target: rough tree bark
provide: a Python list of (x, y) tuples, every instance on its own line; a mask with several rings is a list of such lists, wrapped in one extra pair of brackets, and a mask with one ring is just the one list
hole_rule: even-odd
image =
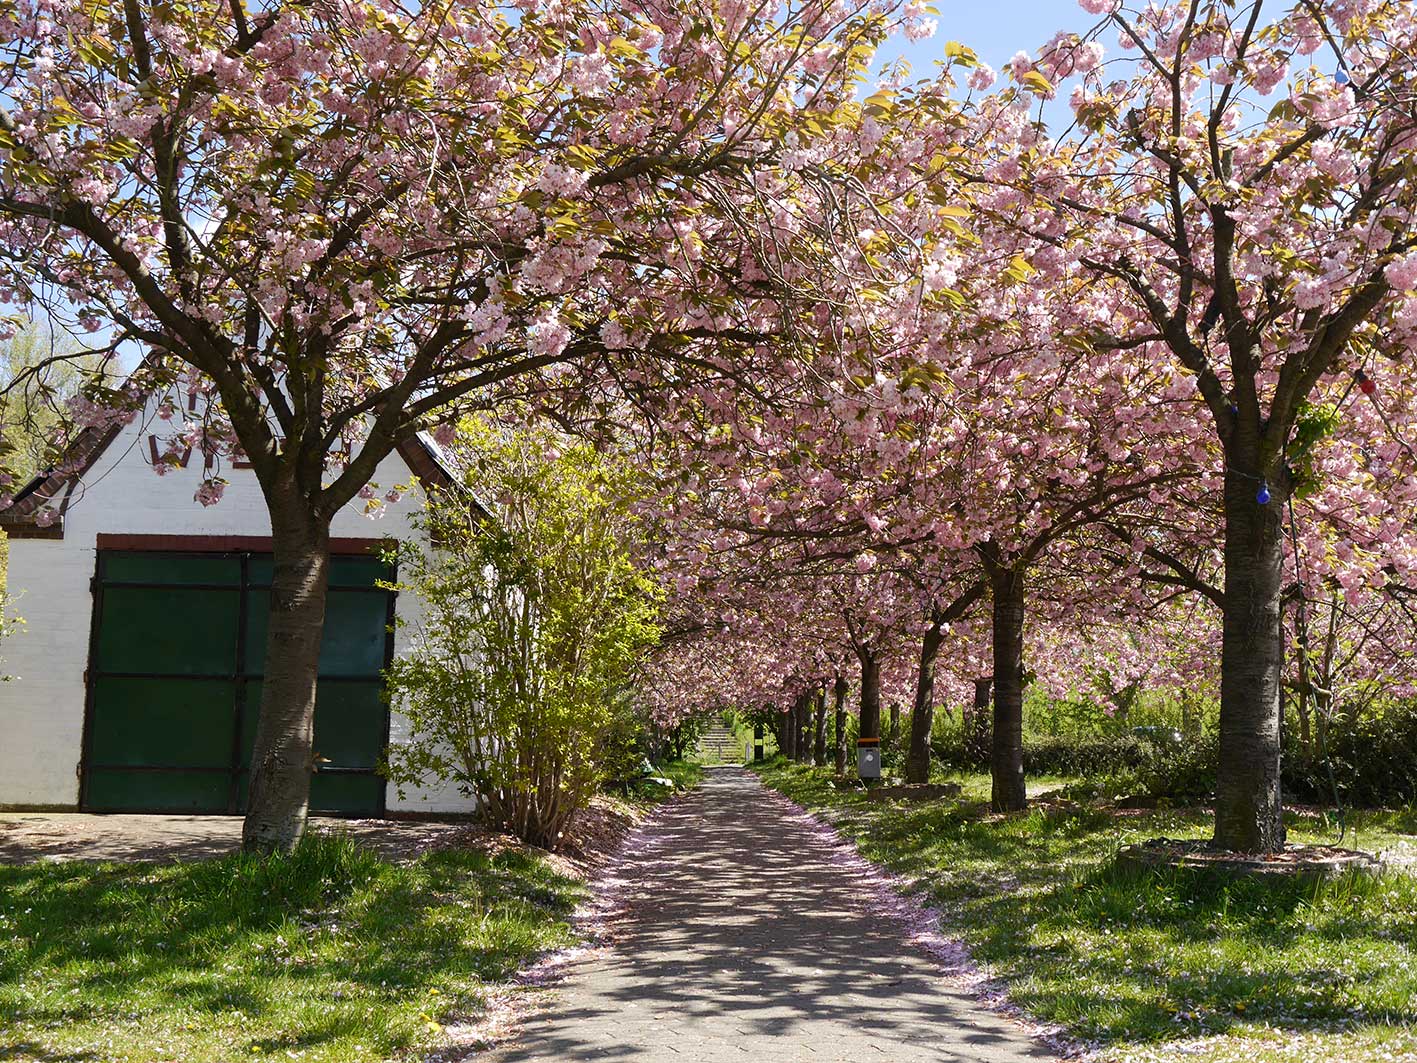
[(838, 775), (845, 774), (847, 762), (847, 722), (846, 699), (849, 687), (844, 675), (836, 674), (833, 685), (834, 714), (835, 770)]
[(317, 680), (328, 584), (329, 554), (329, 521), (313, 514), (293, 479), (282, 479), (266, 492), (271, 516), (274, 563), (261, 704), (251, 764), (247, 813), (243, 827), (243, 849), (254, 852), (291, 851), (299, 840), (306, 826), (313, 759), (313, 727)]
[(1268, 504), (1257, 501), (1258, 477), (1243, 475), (1244, 464), (1232, 458), (1225, 480), (1225, 577), (1222, 654), (1220, 732), (1214, 846), (1223, 849), (1255, 853), (1280, 851), (1285, 841), (1280, 780), (1283, 643), (1281, 613), (1283, 570), (1282, 512), (1284, 483), (1270, 483)]
[(859, 700), (859, 737), (880, 739), (880, 662), (874, 651), (866, 648), (859, 648), (857, 652), (861, 667), (861, 686)]
[(826, 692), (824, 687), (818, 687), (814, 693), (814, 729), (813, 762), (816, 767), (826, 766)]
[(795, 759), (796, 752), (795, 739), (797, 733), (795, 715), (796, 702), (794, 701), (793, 706), (781, 712), (779, 732), (780, 736), (779, 747), (782, 754), (786, 759), (791, 760)]
[(933, 725), (935, 668), (939, 650), (943, 640), (943, 622), (936, 622), (929, 627), (922, 638), (917, 683), (911, 718), (911, 731), (905, 766), (906, 781), (910, 783), (928, 783), (930, 772), (930, 741)]
[(1022, 747), (1023, 643), (1025, 578), (1018, 567), (992, 566), (990, 570), (992, 597), (993, 630), (994, 702), (991, 767), (992, 781), (991, 806), (995, 812), (1023, 810), (1027, 804)]

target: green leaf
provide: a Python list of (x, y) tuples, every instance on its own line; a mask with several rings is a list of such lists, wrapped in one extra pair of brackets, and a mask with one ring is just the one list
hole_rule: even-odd
[(1020, 81), (1022, 85), (1040, 95), (1045, 95), (1053, 91), (1053, 86), (1046, 76), (1036, 70), (1031, 70), (1023, 75)]
[(946, 41), (944, 51), (947, 58), (958, 62), (962, 66), (969, 67), (978, 66), (978, 57), (974, 50), (957, 41)]

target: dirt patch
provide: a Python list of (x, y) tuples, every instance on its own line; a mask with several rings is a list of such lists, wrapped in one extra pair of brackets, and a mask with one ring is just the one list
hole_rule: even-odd
[(453, 829), (434, 837), (423, 851), (454, 849), (477, 849), (492, 854), (511, 851), (533, 853), (543, 858), (559, 873), (578, 879), (586, 879), (610, 861), (634, 827), (646, 817), (648, 811), (624, 801), (604, 795), (595, 797), (576, 819), (564, 847), (553, 854), (531, 846), (517, 838), (474, 822), (455, 825)]
[[(127, 862), (144, 861), (166, 863), (219, 857), (240, 849), (242, 820), (236, 816), (0, 812), (0, 865), (55, 861)], [(476, 848), (490, 853), (531, 848), (513, 837), (490, 830), (464, 816), (446, 820), (348, 819), (312, 816), (310, 830), (346, 833), (390, 860), (411, 860), (431, 851), (453, 848)], [(596, 797), (577, 821), (564, 852), (547, 856), (558, 871), (583, 879), (605, 863), (645, 813), (635, 805), (607, 796)]]
[[(242, 819), (236, 816), (51, 813), (0, 813), (0, 863), (19, 864), (46, 861), (132, 862), (137, 861), (171, 862), (216, 858), (240, 848)], [(412, 859), (466, 828), (466, 822), (385, 820), (312, 817), (311, 830), (348, 833), (389, 860)]]
[(1159, 838), (1123, 848), (1117, 855), (1118, 865), (1142, 868), (1182, 868), (1223, 872), (1243, 875), (1332, 877), (1351, 870), (1374, 872), (1381, 869), (1382, 863), (1369, 853), (1328, 846), (1286, 846), (1282, 852), (1253, 854), (1217, 850), (1204, 841)]

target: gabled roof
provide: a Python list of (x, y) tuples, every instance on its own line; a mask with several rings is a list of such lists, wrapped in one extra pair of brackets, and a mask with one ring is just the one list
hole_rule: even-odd
[[(68, 504), (68, 493), (97, 462), (122, 432), (123, 423), (100, 428), (90, 427), (81, 430), (67, 450), (60, 465), (38, 474), (15, 495), (11, 504), (0, 511), (0, 526), (11, 538), (62, 538), (62, 522), (47, 526), (39, 524), (36, 518), (45, 505), (61, 497), (59, 512), (61, 518)], [(396, 451), (411, 471), (424, 484), (440, 487), (456, 486), (460, 481), (436, 444), (422, 432), (413, 438), (398, 444)], [(473, 504), (482, 509), (474, 498)]]

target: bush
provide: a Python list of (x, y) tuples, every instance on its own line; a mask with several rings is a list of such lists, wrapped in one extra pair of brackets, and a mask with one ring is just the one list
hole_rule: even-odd
[(1024, 769), (1028, 774), (1097, 777), (1129, 769), (1141, 769), (1146, 767), (1156, 747), (1152, 742), (1132, 736), (1112, 737), (1027, 736), (1024, 743)]
[(1137, 776), (1141, 789), (1150, 796), (1180, 802), (1194, 802), (1206, 799), (1214, 793), (1218, 762), (1218, 738), (1209, 734), (1201, 738), (1177, 743), (1156, 743), (1142, 740), (1151, 748)]
[(1396, 702), (1356, 721), (1344, 720), (1331, 726), (1324, 741), (1316, 740), (1309, 751), (1300, 746), (1294, 726), (1287, 727), (1283, 782), (1286, 796), (1295, 800), (1323, 804), (1337, 803), (1357, 807), (1405, 806), (1417, 803), (1417, 701)]
[(404, 578), (425, 606), (425, 617), (413, 627), (413, 646), (388, 672), (390, 691), (410, 724), (410, 738), (389, 750), (387, 772), (400, 786), (433, 778), (452, 782), (476, 797), (486, 819), (535, 845), (554, 849), (602, 779), (641, 758), (627, 692), (644, 653), (657, 640), (658, 590), (630, 559), (627, 540), (637, 533), (631, 512), (632, 476), (585, 444), (570, 444), (541, 431), (503, 432), (473, 422), (465, 426), (460, 450), (483, 497), (498, 500), (496, 513), (485, 514), (465, 497), (437, 498), (422, 518), (434, 551), (406, 543), (399, 554)]
[[(1084, 778), (1114, 792), (1142, 792), (1150, 796), (1178, 801), (1200, 800), (1214, 791), (1218, 747), (1213, 736), (1173, 743), (1137, 735), (1116, 736), (1024, 736), (1024, 762), (1027, 775), (1054, 775)], [(968, 744), (958, 730), (937, 735), (931, 747), (935, 756), (947, 769), (961, 771), (989, 771), (989, 736), (986, 732), (980, 744)]]
[[(1145, 767), (1155, 747), (1154, 743), (1134, 736), (1118, 737), (1091, 737), (1026, 735), (1024, 739), (1024, 769), (1029, 775), (1101, 776)], [(978, 743), (967, 743), (963, 735), (957, 732), (942, 740), (938, 735), (932, 747), (935, 757), (948, 767), (957, 770), (989, 770), (990, 734), (986, 731)]]
[[(1308, 751), (1301, 746), (1293, 719), (1286, 725), (1282, 787), (1287, 800), (1326, 805), (1338, 803), (1355, 807), (1403, 807), (1417, 803), (1417, 699), (1390, 704), (1355, 721), (1342, 717), (1331, 726), (1325, 742), (1316, 739)], [(1145, 794), (1181, 802), (1201, 801), (1214, 793), (1218, 754), (1217, 735), (1208, 728), (1204, 734), (1173, 743), (1143, 735), (1025, 735), (1024, 744), (1025, 771), (1030, 774), (1083, 777), (1099, 791)], [(970, 772), (989, 771), (989, 736), (986, 731), (979, 746), (968, 747), (957, 722), (948, 721), (937, 727), (931, 743), (934, 756), (947, 770)]]

